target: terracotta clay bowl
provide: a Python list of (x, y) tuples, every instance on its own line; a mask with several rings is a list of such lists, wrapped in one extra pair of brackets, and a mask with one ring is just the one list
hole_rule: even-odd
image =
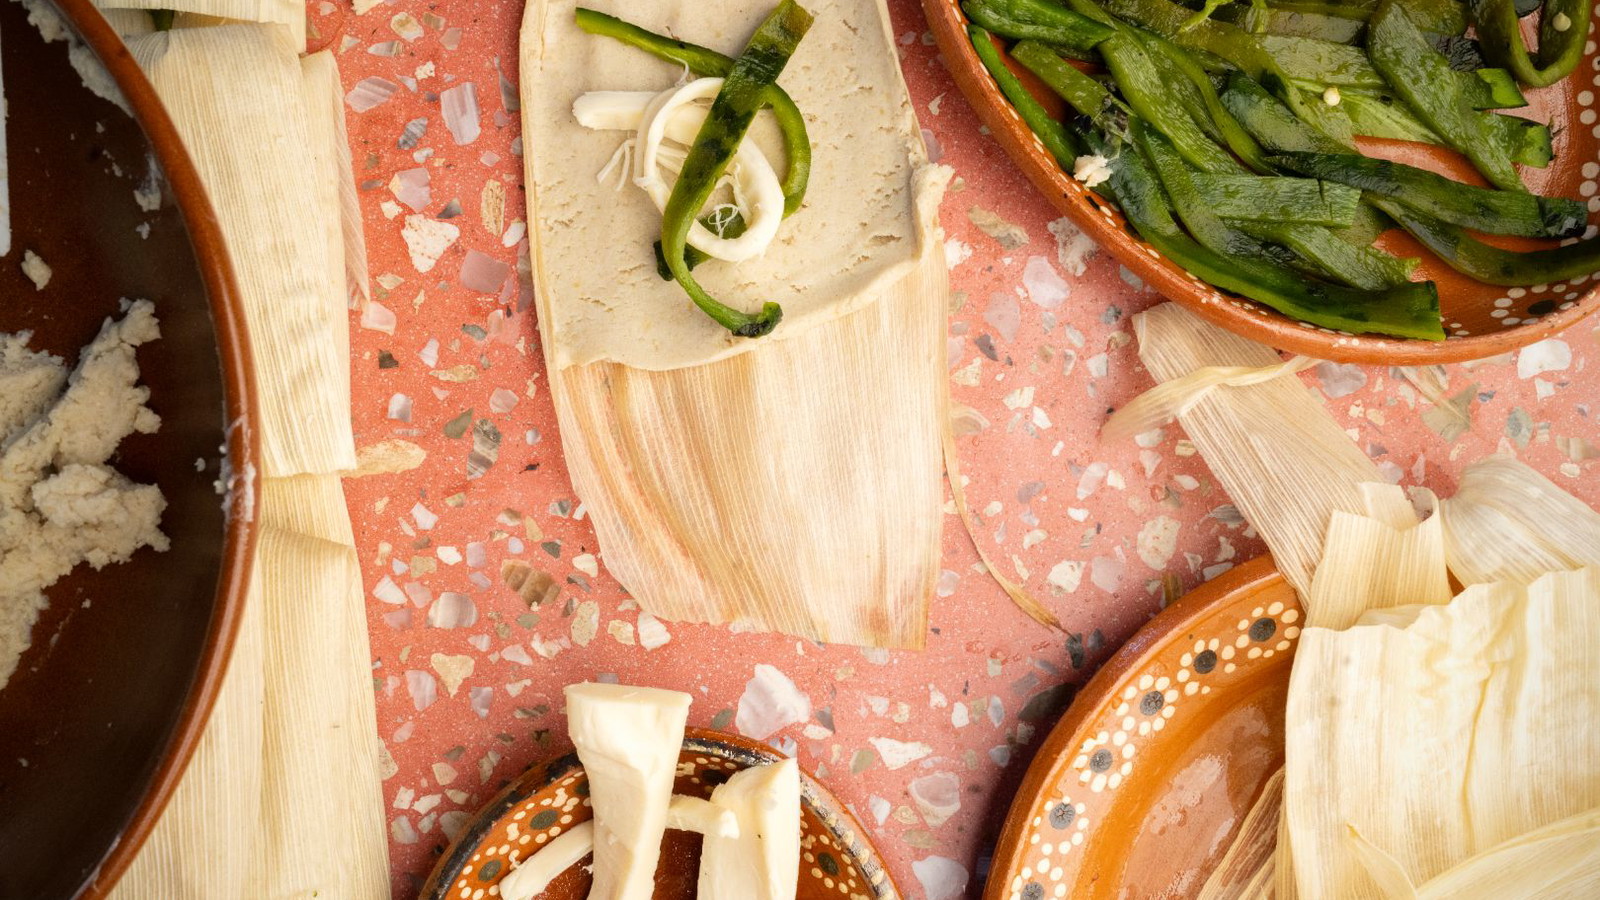
[[(1206, 284), (1136, 238), (1118, 209), (1065, 174), (1003, 96), (971, 46), (959, 0), (922, 0), (933, 34), (958, 87), (1007, 154), (1051, 204), (1150, 286), (1211, 322), (1260, 343), (1321, 359), (1379, 365), (1421, 365), (1483, 359), (1544, 339), (1600, 309), (1600, 276), (1524, 289), (1489, 286), (1454, 272), (1398, 228), (1384, 234), (1376, 244), (1387, 252), (1423, 259), (1414, 277), (1437, 282), (1447, 340), (1440, 342), (1342, 333), (1312, 326)], [(1592, 225), (1600, 222), (1600, 125), (1595, 124), (1600, 107), (1600, 56), (1592, 40), (1578, 69), (1560, 84), (1525, 92), (1531, 105), (1513, 113), (1552, 124), (1556, 158), (1545, 170), (1521, 167), (1526, 184), (1535, 193), (1587, 200)], [(1461, 156), (1420, 144), (1360, 139), (1362, 151), (1435, 171), (1456, 179), (1482, 185), (1482, 179)], [(1006, 58), (1007, 64), (1052, 113), (1059, 113), (1063, 103), (1026, 69)], [(1553, 246), (1554, 242), (1493, 238), (1489, 241), (1519, 249)]]
[(1222, 857), (1269, 776), (1283, 763), (1283, 720), (1291, 663), (1303, 617), (1296, 597), (1266, 556), (1235, 568), (1191, 592), (1150, 621), (1097, 673), (1047, 738), (1025, 776), (1003, 828), (983, 897), (987, 900), (1031, 900), (1193, 896)]
[[(443, 856), (420, 892), (421, 900), (471, 900), (492, 896), (490, 889), (543, 844), (574, 825), (593, 818), (587, 799), (587, 778), (574, 752), (534, 766), (514, 781), (476, 815)], [(802, 771), (802, 858), (797, 900), (897, 900), (902, 897), (858, 822), (821, 783)], [(736, 771), (783, 758), (765, 744), (728, 733), (691, 728), (686, 732), (674, 793), (704, 797)], [(691, 900), (697, 895), (700, 837), (686, 832), (667, 831), (656, 875), (655, 900)], [(541, 897), (551, 900), (586, 899), (592, 879), (584, 863), (573, 867), (551, 883)]]
[[(0, 898), (103, 897), (137, 852), (171, 793), (202, 731), (228, 659), (248, 576), (256, 452), (248, 354), (232, 276), (214, 215), (175, 130), (120, 40), (87, 0), (56, 0), (80, 40), (105, 64), (135, 114), (90, 94), (69, 62), (66, 42), (45, 43), (18, 3), (0, 3), (13, 248), (0, 262), (0, 331), (33, 330), (33, 345), (72, 362), (124, 297), (153, 300), (163, 337), (138, 351), (141, 374), (162, 423), (158, 434), (130, 436), (113, 463), (135, 482), (159, 484), (168, 503), (161, 525), (173, 544), (168, 552), (140, 551), (130, 562), (95, 571), (83, 566), (48, 591), (51, 600), (9, 685), (0, 691)], [(161, 172), (163, 200), (153, 212), (141, 209), (133, 194), (153, 166)], [(19, 269), (23, 250), (32, 250), (54, 269), (47, 287), (38, 291)], [(224, 444), (238, 479), (227, 501), (216, 490)]]

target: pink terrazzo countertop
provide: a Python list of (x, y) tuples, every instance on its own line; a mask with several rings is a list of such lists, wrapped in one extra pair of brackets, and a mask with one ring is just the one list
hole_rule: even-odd
[[(1138, 362), (1128, 318), (1161, 299), (1052, 212), (986, 135), (945, 71), (916, 0), (889, 0), (903, 67), (932, 155), (958, 173), (941, 209), (956, 301), (949, 332), (950, 375), (962, 433), (958, 441), (987, 553), (1056, 611), (1069, 631), (1055, 634), (1023, 616), (984, 572), (965, 529), (947, 515), (944, 564), (925, 652), (877, 652), (656, 620), (642, 614), (612, 579), (566, 474), (520, 259), (526, 256), (515, 59), (521, 4), (507, 0), (390, 0), (358, 18), (343, 3), (310, 2), (318, 39), (337, 51), (347, 89), (372, 78), (347, 114), (378, 305), (352, 321), (357, 446), (400, 438), (427, 451), (419, 469), (346, 482), (368, 593), (378, 729), (392, 759), (384, 785), (396, 896), (411, 896), (462, 821), (524, 767), (565, 745), (561, 686), (602, 676), (693, 693), (692, 725), (755, 728), (764, 708), (750, 682), (804, 695), (812, 713), (768, 737), (825, 780), (866, 825), (907, 896), (938, 899), (976, 894), (1014, 786), (1072, 689), (1161, 606), (1164, 585), (1186, 589), (1263, 550), (1175, 426), (1147, 446), (1098, 442), (1103, 416), (1151, 384)], [(1514, 356), (1415, 372), (1323, 364), (1304, 376), (1390, 478), (1449, 492), (1465, 464), (1495, 451), (1512, 453), (1590, 503), (1600, 502), (1600, 375), (1600, 325), (1587, 323)], [(460, 230), (434, 266), (415, 256), (401, 233), (409, 216), (445, 219)], [(499, 577), (506, 559), (520, 560), (555, 579), (560, 597), (532, 610)], [(478, 130), (444, 113), (445, 105), (476, 103)], [(1437, 408), (1413, 386), (1419, 378), (1440, 387), (1451, 407)], [(952, 787), (961, 808), (945, 819)]]

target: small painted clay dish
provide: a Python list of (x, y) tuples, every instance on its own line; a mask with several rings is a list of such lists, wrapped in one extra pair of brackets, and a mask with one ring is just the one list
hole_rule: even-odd
[(1293, 592), (1266, 556), (1238, 567), (1195, 590), (1151, 620), (1092, 679), (1044, 743), (1025, 776), (1002, 832), (984, 894), (985, 900), (1039, 900), (1194, 896), (1225, 851), (1267, 779), (1282, 764), (1284, 709), (1291, 663), (1304, 615)]
[[(499, 896), (498, 884), (516, 864), (567, 829), (592, 818), (586, 774), (574, 752), (529, 768), (478, 813), (441, 859), (421, 891), (422, 900), (482, 900)], [(798, 900), (898, 900), (901, 896), (861, 826), (824, 786), (802, 771), (802, 851)], [(780, 760), (782, 756), (764, 744), (723, 732), (689, 729), (681, 753), (674, 793), (704, 798), (739, 770)], [(695, 897), (699, 863), (700, 836), (668, 830), (656, 874), (655, 900), (691, 900)], [(550, 900), (586, 899), (591, 882), (587, 859), (556, 878), (541, 896)]]

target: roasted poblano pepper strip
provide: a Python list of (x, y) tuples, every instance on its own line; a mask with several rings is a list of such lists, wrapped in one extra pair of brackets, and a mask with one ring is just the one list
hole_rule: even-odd
[(1297, 272), (1259, 259), (1217, 253), (1194, 241), (1177, 224), (1159, 185), (1136, 151), (1126, 147), (1120, 155), (1108, 148), (1091, 144), (1092, 149), (1112, 159), (1111, 188), (1125, 215), (1143, 239), (1182, 268), (1218, 288), (1246, 296), (1289, 316), (1315, 325), (1352, 332), (1374, 332), (1432, 340), (1445, 338), (1438, 317), (1437, 295), (1432, 283), (1415, 283), (1380, 292), (1356, 291), (1311, 280)]
[(782, 308), (775, 302), (765, 302), (760, 313), (753, 316), (729, 307), (709, 295), (691, 275), (685, 257), (688, 233), (701, 208), (705, 206), (774, 84), (812, 23), (812, 16), (792, 0), (783, 0), (758, 28), (742, 54), (734, 61), (686, 157), (663, 211), (662, 253), (674, 277), (701, 310), (736, 336), (751, 338), (767, 335), (781, 321)]
[(1335, 155), (1291, 152), (1271, 156), (1274, 165), (1314, 178), (1337, 182), (1373, 195), (1393, 200), (1412, 210), (1453, 224), (1483, 232), (1529, 237), (1564, 238), (1583, 233), (1588, 211), (1583, 203), (1569, 199), (1542, 197), (1526, 193), (1491, 190), (1460, 183), (1416, 167), (1354, 154)]
[(1418, 114), (1419, 118), (1457, 150), (1467, 156), (1491, 184), (1510, 190), (1526, 190), (1512, 163), (1518, 148), (1506, 126), (1495, 123), (1493, 114), (1476, 111), (1461, 87), (1462, 73), (1455, 72), (1411, 20), (1402, 5), (1394, 0), (1385, 0), (1369, 22), (1368, 49), (1374, 65), (1400, 97)]
[(1023, 121), (1039, 139), (1046, 149), (1066, 171), (1071, 172), (1077, 153), (1076, 143), (1066, 128), (1045, 109), (1006, 65), (989, 31), (976, 26), (968, 26), (968, 35), (977, 55), (996, 82), (1001, 91)]
[(1486, 56), (1512, 72), (1522, 83), (1536, 87), (1547, 86), (1563, 79), (1573, 71), (1582, 58), (1593, 4), (1592, 0), (1544, 0), (1539, 30), (1539, 46), (1536, 54), (1530, 54), (1523, 37), (1519, 21), (1519, 13), (1513, 0), (1472, 0), (1472, 13), (1479, 40)]
[(1108, 127), (1107, 112), (1126, 111), (1127, 107), (1099, 81), (1067, 62), (1050, 47), (1038, 42), (1024, 40), (1011, 47), (1011, 57), (1034, 74), (1080, 114), (1087, 116), (1103, 129)]
[[(1348, 87), (1387, 90), (1388, 84), (1361, 48), (1321, 40), (1270, 35), (1261, 36), (1262, 44), (1292, 79), (1339, 86), (1341, 90)], [(1508, 109), (1526, 106), (1527, 102), (1511, 73), (1503, 69), (1486, 68), (1457, 74), (1454, 78), (1474, 109)]]
[(1283, 222), (1240, 223), (1241, 228), (1254, 237), (1283, 246), (1311, 263), (1314, 270), (1328, 278), (1360, 289), (1376, 291), (1404, 285), (1409, 282), (1409, 276), (1419, 263), (1419, 259), (1397, 257), (1372, 247), (1345, 241), (1326, 228), (1299, 226)]
[(1161, 36), (1142, 31), (1138, 32), (1151, 56), (1160, 67), (1168, 69), (1191, 89), (1183, 92), (1180, 96), (1197, 100), (1198, 106), (1189, 102), (1191, 114), (1208, 132), (1221, 141), (1250, 168), (1260, 173), (1270, 172), (1262, 147), (1221, 102), (1211, 78), (1197, 58), (1188, 50)]
[(1243, 175), (1225, 175), (1197, 172), (1192, 174), (1191, 180), (1202, 203), (1219, 217), (1231, 221), (1275, 222), (1332, 226), (1347, 226), (1353, 222), (1360, 204), (1360, 191), (1342, 184), (1320, 181), (1315, 178)]
[[(733, 64), (733, 59), (712, 49), (659, 35), (610, 15), (581, 7), (576, 10), (575, 22), (584, 32), (613, 38), (669, 62), (685, 66), (698, 77), (726, 77)], [(781, 134), (787, 159), (787, 168), (781, 185), (785, 198), (785, 218), (801, 208), (809, 179), (811, 164), (811, 145), (803, 115), (786, 91), (774, 84), (766, 92), (765, 101), (772, 109)]]
[[(1340, 283), (1368, 290), (1380, 290), (1405, 283), (1416, 261), (1401, 261), (1374, 248), (1353, 246), (1338, 239), (1330, 230), (1316, 226), (1278, 223), (1242, 223), (1238, 229), (1221, 220), (1193, 181), (1194, 177), (1163, 136), (1137, 122), (1133, 130), (1138, 147), (1157, 174), (1183, 223), (1198, 242), (1215, 252), (1251, 259), (1294, 265), (1302, 259), (1312, 271), (1323, 274)], [(1294, 252), (1279, 256), (1272, 252), (1272, 244)], [(1257, 237), (1271, 242), (1264, 245), (1251, 238)]]
[(1224, 105), (1267, 150), (1290, 150), (1335, 153), (1349, 152), (1351, 148), (1308, 125), (1258, 83), (1241, 72), (1231, 73), (1220, 98)]
[(1013, 39), (1029, 39), (1088, 52), (1114, 31), (1110, 26), (1083, 16), (1057, 4), (1043, 0), (966, 0), (960, 5), (963, 11), (972, 22), (994, 33)]
[(1196, 119), (1182, 103), (1174, 99), (1174, 87), (1147, 50), (1142, 40), (1131, 30), (1124, 30), (1103, 42), (1099, 48), (1125, 99), (1137, 115), (1170, 139), (1184, 158), (1203, 171), (1223, 173), (1240, 173), (1244, 169), (1233, 156), (1201, 128)]
[(1274, 3), (1264, 7), (1252, 4), (1233, 3), (1220, 8), (1213, 13), (1213, 18), (1235, 24), (1249, 32), (1312, 38), (1341, 43), (1353, 43), (1365, 26), (1366, 15), (1339, 15), (1318, 4)]
[(1409, 209), (1391, 200), (1373, 201), (1419, 241), (1452, 268), (1477, 280), (1500, 286), (1527, 286), (1560, 282), (1588, 275), (1600, 270), (1600, 239), (1591, 238), (1554, 249), (1520, 252), (1495, 247), (1473, 238), (1461, 228)]

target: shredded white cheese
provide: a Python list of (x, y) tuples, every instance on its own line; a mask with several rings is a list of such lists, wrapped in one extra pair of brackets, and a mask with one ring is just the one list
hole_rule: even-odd
[[(604, 183), (620, 168), (626, 172), (631, 161), (632, 181), (646, 192), (659, 210), (664, 210), (677, 174), (707, 114), (707, 105), (721, 89), (721, 78), (699, 78), (662, 92), (602, 91), (584, 93), (573, 104), (573, 115), (582, 126), (598, 130), (634, 130), (636, 136), (622, 145), (596, 177)], [(691, 228), (687, 243), (715, 258), (735, 262), (760, 256), (775, 238), (783, 217), (784, 198), (778, 177), (763, 152), (751, 141), (742, 141), (727, 171), (727, 181), (732, 190), (733, 204), (723, 204), (712, 212), (726, 222), (735, 210), (747, 224), (745, 232), (731, 239), (696, 222)]]
[(1107, 181), (1113, 175), (1108, 159), (1100, 154), (1079, 156), (1074, 162), (1073, 177), (1087, 187), (1093, 188)]

